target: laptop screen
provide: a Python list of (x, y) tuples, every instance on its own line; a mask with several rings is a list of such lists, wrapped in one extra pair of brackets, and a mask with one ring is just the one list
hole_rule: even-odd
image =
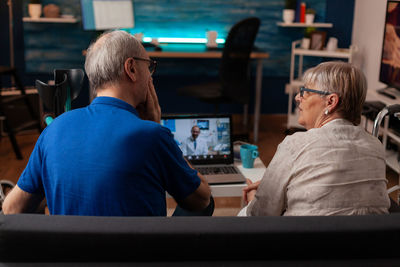
[(176, 142), (182, 151), (184, 156), (193, 164), (211, 164), (224, 163), (228, 164), (233, 163), (233, 151), (231, 135), (231, 115), (174, 115), (162, 116), (161, 125), (167, 127), (172, 133)]

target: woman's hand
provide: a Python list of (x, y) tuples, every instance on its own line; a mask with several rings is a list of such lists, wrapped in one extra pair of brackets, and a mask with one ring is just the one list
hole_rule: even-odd
[(154, 87), (152, 78), (150, 78), (148, 84), (148, 91), (147, 95), (146, 102), (138, 105), (136, 108), (138, 112), (141, 119), (146, 120), (154, 121), (155, 122), (160, 123), (161, 117), (161, 109), (159, 105), (158, 98)]
[(256, 193), (258, 187), (261, 181), (258, 181), (253, 183), (250, 179), (246, 179), (247, 184), (248, 186), (244, 188), (243, 189), (243, 200), (245, 201), (246, 205), (251, 201), (253, 200)]

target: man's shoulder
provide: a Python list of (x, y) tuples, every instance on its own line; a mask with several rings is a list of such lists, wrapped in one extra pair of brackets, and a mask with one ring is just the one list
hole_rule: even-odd
[(83, 116), (84, 110), (86, 108), (78, 108), (80, 109), (75, 109), (61, 114), (55, 118), (54, 119), (51, 123), (45, 127), (46, 132), (51, 132), (57, 129), (64, 128), (66, 128), (64, 130), (70, 129), (72, 130), (76, 127), (74, 126), (81, 124), (83, 120)]
[(82, 115), (86, 113), (87, 107), (81, 107), (83, 108), (79, 108), (68, 111), (61, 114), (53, 120), (53, 121), (50, 125), (68, 122), (69, 123), (74, 122), (76, 123), (80, 123), (82, 120)]
[(163, 136), (168, 136), (168, 137), (172, 136), (172, 134), (170, 130), (168, 128), (161, 125), (155, 122), (151, 121), (142, 120), (140, 126), (142, 130), (146, 132), (146, 134), (152, 135)]

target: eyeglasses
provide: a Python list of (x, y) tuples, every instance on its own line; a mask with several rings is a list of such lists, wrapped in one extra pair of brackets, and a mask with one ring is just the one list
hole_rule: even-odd
[(149, 62), (149, 71), (151, 75), (155, 72), (157, 64), (157, 62), (151, 59), (148, 59), (136, 57), (132, 57), (133, 59), (138, 60), (145, 61)]
[(304, 92), (306, 91), (314, 93), (317, 93), (323, 95), (328, 95), (332, 93), (325, 91), (321, 91), (307, 88), (303, 87), (300, 87), (300, 97), (303, 97), (304, 96)]

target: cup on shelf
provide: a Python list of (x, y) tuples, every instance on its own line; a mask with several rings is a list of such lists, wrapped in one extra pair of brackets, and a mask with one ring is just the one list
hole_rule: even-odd
[(308, 24), (312, 24), (314, 21), (315, 15), (313, 14), (306, 14), (305, 17), (305, 23)]
[(329, 39), (326, 47), (327, 51), (336, 51), (337, 49), (338, 43), (338, 39), (334, 37), (330, 37)]
[(293, 23), (295, 16), (295, 10), (291, 9), (284, 9), (283, 12), (283, 19), (284, 23), (290, 24), (288, 23)]
[(305, 38), (302, 38), (301, 44), (301, 48), (304, 49), (309, 49), (310, 47), (310, 38), (303, 37)]
[(35, 19), (39, 19), (42, 13), (42, 5), (40, 4), (28, 4), (28, 12), (31, 18)]

